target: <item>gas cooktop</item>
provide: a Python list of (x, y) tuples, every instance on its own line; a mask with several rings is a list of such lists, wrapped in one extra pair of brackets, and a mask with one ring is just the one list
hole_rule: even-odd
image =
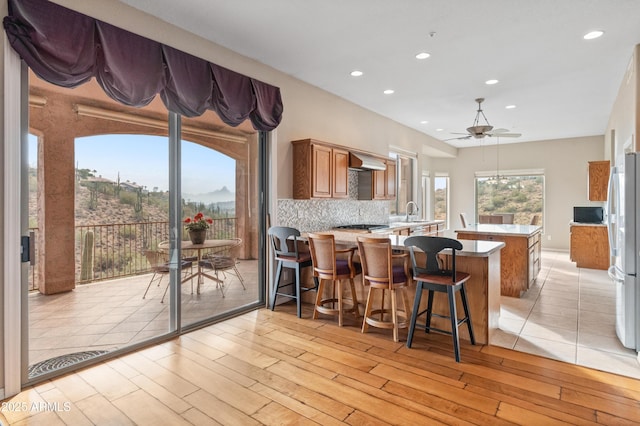
[(388, 228), (388, 225), (380, 224), (350, 224), (346, 225), (341, 225), (334, 227), (334, 229), (351, 230), (371, 231), (371, 230)]

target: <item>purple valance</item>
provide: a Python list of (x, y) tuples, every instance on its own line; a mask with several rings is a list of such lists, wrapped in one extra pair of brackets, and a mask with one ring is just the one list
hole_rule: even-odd
[(70, 88), (83, 84), (94, 77), (109, 97), (126, 105), (140, 107), (147, 105), (159, 94), (167, 109), (187, 117), (201, 116), (208, 108), (215, 111), (227, 125), (236, 126), (249, 118), (256, 130), (268, 131), (277, 127), (281, 120), (283, 108), (280, 89), (180, 51), (55, 4), (45, 0), (8, 0), (9, 15), (4, 18), (4, 27), (11, 45), (34, 72), (39, 77), (53, 84)]

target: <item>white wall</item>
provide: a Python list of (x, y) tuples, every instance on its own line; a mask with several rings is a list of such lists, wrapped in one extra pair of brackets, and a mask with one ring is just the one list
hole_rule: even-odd
[(618, 151), (630, 138), (635, 145), (638, 150), (637, 144), (634, 139), (640, 123), (636, 115), (640, 112), (638, 90), (640, 90), (638, 67), (640, 66), (640, 45), (635, 47), (630, 58), (628, 67), (621, 83), (617, 97), (614, 103), (605, 134), (605, 154), (608, 158), (615, 159), (615, 155), (612, 155), (617, 144)]
[[(545, 199), (543, 248), (569, 249), (569, 224), (573, 216), (573, 206), (584, 205), (602, 205), (603, 203), (589, 202), (587, 192), (588, 170), (588, 161), (604, 160), (604, 136), (587, 137), (524, 143), (500, 144), (499, 151), (499, 170), (545, 169)], [(495, 145), (472, 148), (461, 148), (456, 159), (432, 159), (432, 172), (448, 172), (450, 177), (450, 208), (451, 226), (455, 229), (460, 227), (459, 213), (464, 212), (471, 221), (475, 214), (474, 173), (478, 171), (495, 171), (497, 158)]]

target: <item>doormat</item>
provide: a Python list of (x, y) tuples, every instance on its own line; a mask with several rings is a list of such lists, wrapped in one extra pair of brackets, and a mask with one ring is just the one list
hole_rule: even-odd
[(91, 359), (110, 352), (106, 350), (94, 350), (92, 351), (85, 351), (68, 354), (63, 355), (48, 359), (29, 366), (28, 371), (28, 377), (32, 378), (54, 371)]

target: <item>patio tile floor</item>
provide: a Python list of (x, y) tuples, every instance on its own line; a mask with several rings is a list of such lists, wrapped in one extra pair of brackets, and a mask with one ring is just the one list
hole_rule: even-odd
[[(29, 296), (29, 365), (62, 355), (94, 350), (115, 350), (163, 334), (169, 328), (169, 302), (160, 303), (168, 278), (164, 277), (159, 287), (153, 284), (144, 300), (142, 296), (151, 278), (151, 273), (129, 277), (80, 285), (70, 292), (46, 296), (34, 291)], [(190, 281), (182, 284), (182, 324), (189, 324), (256, 301), (258, 297), (257, 278), (257, 261), (243, 261), (238, 265), (247, 287), (246, 292), (234, 275), (227, 275), (225, 279), (226, 284), (225, 297), (212, 281), (206, 279), (201, 286), (201, 294), (197, 296), (195, 281), (192, 295)]]

